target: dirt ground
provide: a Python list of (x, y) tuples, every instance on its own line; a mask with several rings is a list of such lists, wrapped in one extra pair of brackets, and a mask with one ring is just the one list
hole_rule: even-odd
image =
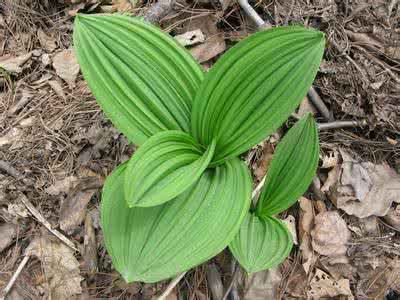
[[(238, 268), (227, 250), (208, 262), (188, 272), (166, 299), (219, 299), (228, 290), (228, 299), (400, 299), (400, 0), (369, 0), (258, 0), (250, 3), (262, 18), (274, 26), (300, 24), (317, 28), (325, 33), (327, 42), (324, 58), (314, 85), (317, 94), (329, 110), (329, 116), (324, 115), (315, 105), (311, 96), (305, 98), (298, 110), (278, 132), (243, 156), (253, 171), (254, 187), (260, 182), (266, 171), (275, 146), (286, 129), (302, 114), (311, 110), (322, 127), (320, 131), (321, 151), (318, 173), (310, 189), (296, 205), (281, 215), (291, 229), (296, 244), (290, 255), (282, 265), (272, 270), (247, 276)], [(26, 263), (5, 299), (152, 299), (164, 291), (169, 281), (153, 284), (125, 283), (113, 268), (104, 246), (99, 220), (100, 193), (103, 181), (113, 168), (130, 157), (136, 149), (104, 117), (81, 75), (72, 48), (73, 21), (75, 13), (111, 13), (115, 12), (145, 15), (155, 3), (151, 2), (120, 0), (43, 0), (0, 0), (0, 291), (4, 290), (21, 263)], [(170, 11), (156, 23), (179, 39), (207, 70), (226, 49), (258, 29), (233, 0), (178, 0)], [(202, 32), (188, 38), (180, 35), (198, 29)], [(340, 121), (352, 121), (344, 127)]]

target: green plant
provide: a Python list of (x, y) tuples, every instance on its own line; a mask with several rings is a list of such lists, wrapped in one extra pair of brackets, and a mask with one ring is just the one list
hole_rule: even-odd
[(237, 157), (273, 133), (287, 119), (300, 103), (315, 77), (323, 54), (324, 40), (323, 33), (299, 27), (282, 27), (256, 33), (233, 47), (222, 56), (206, 75), (185, 49), (176, 44), (170, 36), (138, 18), (123, 16), (88, 16), (78, 15), (75, 21), (74, 44), (82, 72), (99, 104), (116, 127), (133, 143), (140, 146), (129, 162), (121, 164), (107, 179), (102, 194), (101, 221), (106, 246), (116, 268), (128, 282), (137, 281), (153, 282), (168, 278), (193, 267), (216, 255), (228, 245), (240, 263), (250, 272), (270, 267), (282, 261), (291, 250), (291, 239), (285, 226), (273, 216), (291, 206), (307, 188), (316, 170), (319, 152), (316, 125), (311, 116), (304, 117), (285, 136), (277, 149), (258, 203), (254, 209), (250, 209), (252, 181), (247, 166)]

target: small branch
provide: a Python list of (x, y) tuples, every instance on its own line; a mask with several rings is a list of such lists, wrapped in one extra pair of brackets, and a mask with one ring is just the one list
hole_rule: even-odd
[(249, 3), (248, 0), (238, 0), (238, 2), (241, 7), (245, 12), (255, 23), (259, 28), (264, 27), (268, 27), (268, 25), (257, 13), (254, 9)]
[(2, 160), (0, 160), (0, 171), (2, 171), (13, 177), (17, 179), (21, 179), (22, 177), (21, 173), (12, 166), (7, 162)]
[(157, 23), (171, 11), (172, 11), (173, 7), (175, 3), (175, 0), (159, 0), (159, 1), (149, 8), (144, 17), (144, 20), (150, 23)]
[(238, 293), (233, 289), (236, 282), (239, 271), (239, 267), (234, 257), (232, 257), (232, 266), (233, 272), (231, 271), (233, 273), (232, 276), (231, 281), (222, 299), (222, 300), (226, 300), (228, 297), (231, 291), (234, 293)]
[(311, 87), (308, 92), (308, 96), (310, 100), (317, 109), (321, 114), (327, 121), (333, 121), (333, 118), (329, 110), (319, 95), (314, 88), (315, 87)]
[(7, 285), (2, 292), (0, 296), (0, 300), (4, 300), (6, 295), (7, 295), (13, 286), (18, 277), (27, 263), (30, 257), (29, 255), (25, 256), (19, 265), (17, 269), (11, 278)]
[(158, 300), (165, 300), (167, 297), (172, 291), (182, 278), (185, 276), (186, 272), (184, 272), (182, 273), (172, 280), (166, 289), (157, 299)]
[(24, 194), (21, 193), (21, 200), (23, 203), (35, 218), (40, 223), (45, 227), (53, 234), (64, 243), (72, 249), (76, 251), (78, 251), (78, 250), (75, 246), (70, 240), (57, 230), (52, 228), (51, 225), (41, 214), (33, 205)]
[(359, 121), (337, 121), (326, 123), (319, 123), (318, 125), (318, 129), (321, 131), (332, 129), (345, 128), (361, 127), (365, 127), (367, 125), (367, 121), (366, 120), (363, 120)]

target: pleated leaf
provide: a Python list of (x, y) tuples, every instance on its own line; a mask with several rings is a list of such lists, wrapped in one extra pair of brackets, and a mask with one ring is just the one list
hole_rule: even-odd
[(168, 130), (181, 130), (189, 133), (190, 127), (190, 118), (193, 100), (203, 78), (203, 73), (199, 65), (185, 49), (177, 44), (169, 35), (164, 33), (156, 27), (137, 18), (125, 16), (119, 16), (83, 15), (79, 14), (75, 19), (75, 25), (73, 37), (75, 50), (83, 75), (96, 99), (107, 116), (120, 131), (133, 143), (140, 145), (148, 138), (158, 132)]
[(201, 175), (206, 169), (212, 158), (215, 147), (215, 142), (204, 152), (201, 146), (189, 135), (183, 132), (177, 131), (166, 131), (154, 135), (145, 142), (137, 151), (130, 160), (127, 167), (125, 178), (125, 196), (129, 207), (137, 206), (144, 207), (159, 205), (172, 199), (180, 194), (191, 186)]
[(285, 210), (295, 203), (298, 199), (308, 188), (316, 172), (319, 158), (319, 143), (317, 126), (311, 114), (308, 114), (299, 121), (291, 128), (278, 145), (272, 159), (267, 175), (265, 183), (259, 197), (256, 212), (258, 216), (269, 216), (277, 214)]
[(154, 282), (169, 278), (202, 263), (222, 251), (232, 240), (236, 234), (249, 208), (251, 189), (251, 178), (248, 170), (244, 163), (236, 158), (214, 169), (207, 169), (200, 178), (191, 188), (174, 199), (158, 206), (128, 208), (124, 197), (123, 186), (126, 168), (126, 164), (119, 166), (106, 180), (102, 195), (101, 218), (102, 226), (106, 247), (112, 259), (114, 266), (121, 274), (127, 282), (137, 281)]
[(291, 236), (286, 227), (281, 221), (273, 217), (258, 217), (254, 214), (248, 213), (237, 234), (232, 242), (230, 243), (229, 248), (234, 256), (245, 270), (250, 273), (256, 272), (275, 267), (281, 263), (289, 254), (293, 244)]
[(278, 128), (296, 108), (306, 94), (316, 75), (323, 54), (324, 44), (324, 36), (321, 32), (300, 27), (280, 27), (256, 33), (236, 45), (224, 54), (211, 69), (202, 83), (194, 102), (192, 113), (192, 132), (195, 138), (203, 145), (209, 145), (215, 138), (217, 142), (214, 163), (220, 163), (224, 158), (239, 155), (264, 139)]

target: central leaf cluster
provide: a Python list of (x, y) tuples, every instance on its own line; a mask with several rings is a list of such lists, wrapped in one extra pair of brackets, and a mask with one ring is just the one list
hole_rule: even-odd
[[(129, 161), (119, 166), (106, 180), (102, 196), (101, 219), (106, 246), (116, 268), (127, 281), (137, 280), (151, 282), (165, 279), (199, 264), (214, 256), (228, 245), (241, 264), (250, 271), (275, 264), (281, 261), (291, 248), (291, 239), (284, 225), (272, 216), (293, 204), (307, 187), (314, 173), (318, 159), (318, 138), (314, 121), (308, 116), (299, 121), (289, 132), (278, 148), (266, 180), (268, 184), (262, 193), (255, 215), (249, 213), (252, 180), (249, 170), (238, 157), (271, 134), (285, 121), (300, 103), (315, 77), (323, 54), (324, 40), (322, 33), (300, 27), (282, 27), (256, 33), (229, 49), (206, 74), (190, 54), (168, 35), (140, 19), (126, 16), (90, 16), (78, 15), (75, 20), (74, 45), (82, 72), (90, 88), (106, 115), (127, 138), (140, 147)], [(253, 234), (259, 243), (249, 245), (244, 243)], [(263, 251), (258, 260), (254, 258), (255, 251)], [(266, 250), (265, 243), (272, 240), (276, 241)]]

